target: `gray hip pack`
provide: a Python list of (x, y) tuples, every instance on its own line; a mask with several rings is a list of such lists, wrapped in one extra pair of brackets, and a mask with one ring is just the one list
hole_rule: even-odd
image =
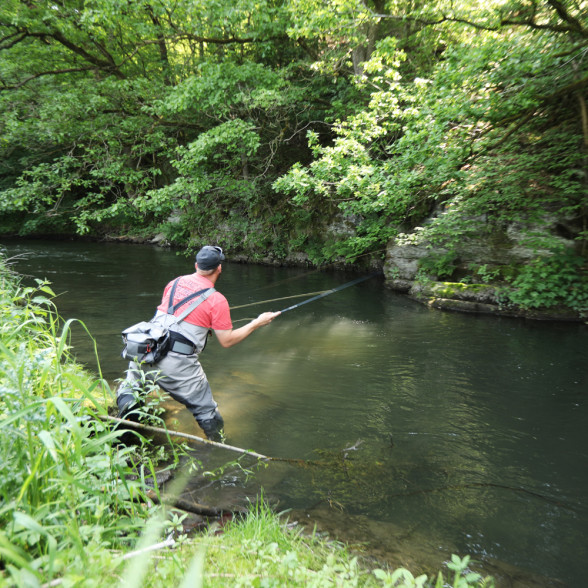
[(215, 288), (204, 289), (191, 294), (174, 305), (173, 300), (176, 288), (180, 278), (176, 278), (170, 293), (167, 314), (174, 315), (175, 311), (188, 302), (194, 302), (186, 309), (171, 323), (165, 326), (152, 321), (143, 321), (129, 327), (122, 332), (122, 338), (124, 347), (121, 353), (122, 358), (140, 363), (153, 364), (163, 358), (170, 350), (188, 355), (194, 352), (194, 344), (188, 339), (170, 329), (185, 319), (190, 313), (215, 292)]

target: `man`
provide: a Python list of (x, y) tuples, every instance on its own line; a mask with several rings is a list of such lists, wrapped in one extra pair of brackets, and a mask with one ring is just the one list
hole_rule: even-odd
[[(225, 257), (220, 247), (204, 246), (196, 256), (195, 273), (183, 276), (169, 283), (164, 290), (162, 300), (152, 321), (171, 329), (171, 346), (168, 354), (153, 365), (130, 362), (127, 377), (118, 390), (117, 401), (120, 418), (124, 418), (137, 406), (133, 390), (139, 390), (144, 381), (155, 382), (173, 398), (186, 406), (192, 413), (209, 440), (222, 440), (223, 421), (212, 395), (211, 389), (198, 357), (204, 348), (210, 330), (214, 331), (221, 346), (227, 348), (241, 342), (257, 329), (270, 323), (281, 312), (266, 312), (240, 328), (233, 329), (227, 299), (213, 288), (222, 272), (222, 262)], [(185, 298), (196, 293), (204, 300), (179, 323), (174, 319), (199, 299), (196, 295), (189, 302), (181, 303)]]

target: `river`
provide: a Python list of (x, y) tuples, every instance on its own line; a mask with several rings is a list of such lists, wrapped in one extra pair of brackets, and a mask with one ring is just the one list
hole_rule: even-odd
[[(235, 348), (223, 349), (213, 338), (201, 358), (225, 420), (228, 443), (267, 455), (321, 462), (305, 468), (289, 463), (273, 463), (250, 478), (234, 467), (214, 483), (193, 488), (200, 502), (242, 501), (255, 496), (262, 485), (265, 497), (303, 523), (314, 524), (334, 536), (364, 546), (367, 552), (415, 571), (439, 569), (452, 553), (468, 554), (499, 579), (498, 586), (580, 586), (585, 584), (588, 516), (588, 383), (587, 370), (588, 326), (581, 324), (540, 322), (434, 311), (386, 289), (378, 276), (284, 314)], [(152, 315), (166, 283), (177, 275), (192, 272), (192, 260), (166, 249), (128, 244), (17, 240), (1, 244), (17, 271), (32, 278), (48, 279), (58, 295), (55, 301), (63, 317), (83, 320), (97, 342), (102, 373), (114, 388), (126, 365), (120, 358), (120, 330)], [(228, 260), (217, 286), (227, 297), (232, 307), (330, 289), (356, 278), (357, 274), (235, 264)], [(188, 412), (171, 400), (166, 404), (168, 426), (193, 434), (202, 434)], [(235, 327), (262, 311), (286, 308), (304, 297), (233, 309)], [(77, 357), (96, 370), (91, 341), (80, 327), (75, 327), (73, 341)]]

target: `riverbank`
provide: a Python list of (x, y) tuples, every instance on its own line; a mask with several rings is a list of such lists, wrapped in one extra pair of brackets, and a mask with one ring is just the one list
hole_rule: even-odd
[[(410, 572), (402, 570), (391, 571), (378, 567), (376, 562), (357, 558), (348, 547), (313, 533), (307, 535), (275, 513), (261, 500), (250, 508), (244, 517), (209, 519), (201, 532), (188, 536), (185, 513), (174, 508), (160, 506), (150, 493), (160, 496), (155, 471), (164, 459), (176, 465), (183, 449), (172, 444), (167, 456), (153, 450), (148, 442), (129, 448), (117, 444), (119, 433), (102, 424), (113, 393), (105, 379), (85, 372), (72, 358), (68, 344), (72, 320), (61, 321), (53, 306), (51, 285), (38, 281), (36, 287), (26, 287), (0, 260), (0, 306), (1, 320), (0, 373), (3, 384), (0, 426), (0, 453), (4, 462), (0, 476), (1, 520), (0, 586), (87, 586), (123, 583), (127, 586), (159, 586), (172, 580), (193, 584), (205, 581), (207, 585), (271, 585), (408, 586), (425, 585), (423, 576), (416, 585)], [(471, 586), (491, 586), (490, 582), (468, 573), (468, 560), (455, 557), (449, 565), (452, 575)]]
[(421, 281), (413, 281), (390, 278), (386, 282), (387, 288), (406, 295), (413, 300), (430, 308), (439, 310), (511, 318), (544, 321), (583, 323), (588, 324), (588, 317), (585, 311), (580, 311), (562, 306), (557, 306), (553, 308), (526, 308), (507, 303), (501, 291), (501, 286), (482, 284), (467, 284), (460, 282), (447, 282), (427, 280)]
[[(253, 255), (242, 253), (231, 255), (230, 260), (235, 263), (256, 264), (277, 267), (304, 267), (361, 272), (370, 271), (382, 272), (385, 277), (385, 286), (389, 289), (406, 295), (415, 301), (437, 310), (479, 314), (531, 320), (588, 323), (588, 284), (584, 278), (586, 267), (578, 267), (577, 275), (566, 267), (563, 276), (539, 267), (545, 284), (536, 286), (532, 283), (519, 285), (519, 293), (513, 294), (513, 286), (502, 279), (494, 281), (471, 283), (472, 274), (462, 281), (451, 282), (433, 279), (417, 270), (418, 264), (414, 267), (409, 279), (400, 279), (395, 259), (389, 255), (385, 261), (378, 258), (377, 252), (365, 255), (350, 262), (343, 259), (321, 266), (312, 263), (304, 252), (295, 252), (280, 258), (276, 257), (270, 252)], [(103, 241), (171, 247), (161, 234), (147, 237), (107, 235)], [(500, 272), (495, 268), (489, 271), (480, 261), (477, 266), (495, 278), (500, 278)], [(573, 307), (562, 304), (566, 299)], [(522, 303), (516, 304), (517, 298)]]
[[(401, 278), (394, 264), (388, 259), (386, 263), (371, 254), (359, 261), (352, 263), (342, 260), (319, 266), (312, 264), (304, 253), (298, 253), (282, 258), (278, 258), (270, 254), (247, 255), (243, 253), (229, 254), (230, 263), (247, 264), (274, 267), (298, 267), (324, 270), (353, 272), (360, 274), (369, 271), (382, 271), (385, 278), (385, 287), (390, 290), (405, 295), (416, 302), (437, 310), (541, 321), (588, 323), (588, 311), (571, 308), (561, 304), (548, 307), (541, 307), (539, 298), (535, 300), (532, 307), (518, 305), (507, 299), (505, 293), (510, 289), (504, 282), (496, 283), (477, 283), (440, 281), (416, 275), (415, 265), (409, 279)], [(117, 243), (133, 246), (147, 246), (179, 251), (184, 251), (183, 247), (171, 244), (159, 235), (106, 234), (101, 236), (58, 235), (39, 235), (26, 237), (32, 240), (48, 240), (60, 242), (66, 240), (91, 243)], [(584, 289), (572, 284), (578, 291), (578, 299), (585, 299), (588, 295)], [(2, 236), (7, 240), (21, 241), (19, 236)], [(561, 290), (572, 290), (572, 285), (563, 283)]]
[[(383, 260), (379, 258), (378, 254), (382, 254), (384, 250), (364, 255), (353, 261), (348, 261), (342, 258), (338, 260), (322, 264), (317, 264), (310, 260), (308, 254), (302, 251), (297, 251), (282, 255), (276, 255), (274, 251), (268, 250), (266, 251), (245, 252), (224, 251), (229, 254), (227, 258), (231, 263), (248, 264), (275, 267), (288, 267), (311, 268), (322, 270), (338, 270), (362, 272), (367, 270), (371, 271), (383, 269)], [(43, 234), (28, 235), (24, 238), (32, 240), (63, 241), (74, 241), (84, 243), (115, 243), (128, 245), (149, 246), (181, 252), (185, 252), (189, 255), (195, 254), (194, 247), (183, 244), (169, 242), (164, 235), (151, 232), (144, 234), (127, 233), (129, 234), (107, 233), (99, 235), (81, 235), (71, 234), (67, 235)], [(0, 234), (0, 239), (17, 242), (22, 241), (23, 237), (13, 234)]]

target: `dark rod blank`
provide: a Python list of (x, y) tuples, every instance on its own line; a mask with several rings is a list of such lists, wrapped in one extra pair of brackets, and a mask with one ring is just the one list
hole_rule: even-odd
[(336, 292), (359, 283), (367, 280), (377, 275), (380, 275), (380, 271), (366, 276), (362, 277), (346, 283), (342, 285), (332, 289), (326, 291), (318, 295), (305, 300), (301, 302), (291, 306), (281, 311), (282, 314), (288, 311), (292, 310), (301, 306), (322, 298)]

